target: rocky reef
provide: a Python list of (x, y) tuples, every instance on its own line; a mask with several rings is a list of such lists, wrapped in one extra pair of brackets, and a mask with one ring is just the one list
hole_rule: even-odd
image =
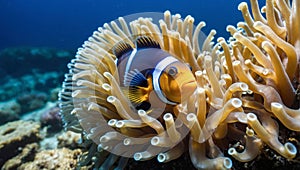
[(12, 157), (17, 155), (19, 151), (28, 144), (32, 143), (37, 142), (41, 139), (40, 132), (40, 122), (26, 121), (21, 120), (19, 121), (10, 122), (0, 127), (0, 153), (1, 157), (0, 161), (0, 165), (1, 167), (4, 163), (6, 161)]
[(16, 156), (10, 159), (6, 162), (5, 163), (2, 167), (3, 170), (13, 170), (20, 169), (24, 162), (28, 162), (34, 159), (34, 156), (37, 151), (38, 151), (39, 147), (40, 146), (36, 143), (30, 143), (32, 144), (28, 144), (24, 147), (22, 149), (21, 153), (20, 153)]
[(81, 153), (82, 153), (80, 149), (72, 150), (65, 148), (61, 148), (63, 149), (45, 150), (41, 151), (36, 154), (33, 161), (27, 162), (19, 166), (18, 169), (23, 170), (31, 169), (34, 170), (46, 169), (49, 170), (55, 170), (59, 169), (64, 170), (68, 170), (75, 169), (77, 165), (77, 160)]
[(49, 93), (48, 89), (49, 90), (58, 87), (63, 79), (63, 73), (67, 70), (66, 64), (74, 55), (74, 51), (57, 49), (53, 48), (37, 47), (15, 47), (11, 48), (7, 48), (0, 51), (0, 78), (0, 101), (6, 101), (17, 96), (22, 93), (29, 93), (35, 91)]
[(10, 101), (1, 102), (0, 105), (0, 125), (1, 125), (10, 121), (18, 120), (20, 118), (21, 108), (20, 104), (18, 103), (14, 100), (8, 100)]
[[(80, 147), (75, 142), (80, 140), (70, 132), (62, 132), (62, 124), (57, 105), (57, 95), (60, 88), (63, 77), (63, 70), (66, 70), (67, 61), (72, 58), (73, 54), (71, 51), (48, 48), (26, 47), (16, 47), (2, 50), (0, 53), (0, 76), (1, 74), (0, 86), (0, 169), (5, 170), (28, 169), (73, 169), (76, 165), (77, 157), (81, 152)], [(75, 150), (66, 149), (65, 145), (73, 149)], [(17, 64), (19, 69), (14, 69)]]
[[(33, 47), (15, 47), (11, 48), (7, 48), (0, 51), (0, 57), (1, 61), (0, 66), (0, 77), (20, 77), (26, 74), (41, 73), (53, 72), (62, 71), (60, 72), (66, 71), (66, 67), (61, 63), (67, 63), (72, 55), (73, 56), (74, 52), (70, 51), (57, 49), (53, 48)], [(17, 69), (12, 66), (17, 66)], [(0, 82), (3, 82), (3, 78), (1, 81)]]

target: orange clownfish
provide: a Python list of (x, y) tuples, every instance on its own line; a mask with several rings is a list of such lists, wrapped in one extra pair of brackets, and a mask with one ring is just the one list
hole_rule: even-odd
[(142, 109), (147, 110), (161, 102), (168, 105), (176, 105), (189, 97), (197, 87), (195, 78), (188, 65), (165, 51), (161, 49), (159, 44), (148, 37), (143, 36), (136, 39), (135, 43), (137, 48), (133, 48), (128, 44), (122, 42), (116, 45), (113, 49), (113, 53), (117, 57), (116, 62), (120, 79), (121, 86), (124, 92), (132, 103), (137, 109)]

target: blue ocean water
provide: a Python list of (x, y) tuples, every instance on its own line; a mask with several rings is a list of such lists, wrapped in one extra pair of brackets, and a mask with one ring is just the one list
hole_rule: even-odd
[[(186, 1), (156, 0), (148, 1), (126, 0), (111, 0), (107, 1), (99, 0), (12, 0), (0, 0), (0, 49), (16, 46), (43, 46), (67, 49), (77, 49), (92, 33), (98, 27), (103, 25), (103, 23), (108, 22), (122, 16), (140, 12), (162, 12), (168, 9), (173, 13), (179, 13), (183, 18), (187, 15), (192, 15), (195, 19), (195, 23), (202, 21), (206, 21), (207, 25), (203, 32), (207, 33), (211, 29), (216, 29), (219, 36), (229, 37), (225, 29), (228, 24), (234, 24), (242, 20), (242, 16), (237, 7), (239, 3), (246, 0), (194, 0)], [(249, 3), (250, 0), (245, 1)]]

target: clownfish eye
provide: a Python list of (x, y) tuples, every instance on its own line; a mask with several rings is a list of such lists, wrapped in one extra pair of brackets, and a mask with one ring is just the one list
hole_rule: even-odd
[(168, 69), (168, 74), (171, 76), (176, 76), (178, 72), (177, 68), (175, 67), (170, 67), (169, 71)]

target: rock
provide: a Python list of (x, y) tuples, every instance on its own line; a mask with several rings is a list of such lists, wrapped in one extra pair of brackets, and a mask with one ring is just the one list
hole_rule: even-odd
[(36, 154), (36, 155), (33, 161), (21, 165), (18, 169), (21, 170), (29, 170), (27, 169), (34, 170), (39, 170), (43, 169), (48, 170), (71, 170), (76, 168), (77, 160), (81, 153), (82, 153), (80, 149), (72, 150), (65, 148), (61, 148), (63, 149), (44, 150)]
[(32, 143), (27, 145), (23, 148), (21, 153), (15, 157), (9, 160), (3, 165), (2, 170), (15, 170), (19, 167), (24, 163), (26, 162), (33, 161), (34, 159), (35, 153), (37, 152), (38, 148), (38, 144), (36, 143)]
[(31, 120), (35, 121), (40, 122), (40, 118), (43, 113), (56, 106), (57, 106), (57, 103), (55, 102), (50, 102), (48, 101), (45, 105), (45, 106), (39, 109), (35, 110), (31, 112), (28, 112), (25, 114), (20, 115), (20, 119), (25, 120)]
[(51, 135), (53, 136), (47, 136), (41, 140), (39, 144), (40, 144), (40, 148), (41, 150), (45, 150), (56, 149), (58, 144), (58, 141), (56, 135)]
[(0, 126), (0, 156), (1, 154), (0, 161), (0, 167), (9, 159), (15, 156), (19, 153), (19, 148), (23, 147), (28, 144), (35, 142), (38, 142), (41, 138), (39, 133), (40, 127), (40, 123), (31, 121), (26, 121), (20, 120), (18, 121), (10, 122), (4, 125)]
[(57, 136), (58, 143), (58, 147), (60, 148), (65, 147), (72, 149), (78, 148), (80, 147), (79, 144), (81, 140), (81, 134), (70, 131), (65, 131), (67, 132), (63, 132), (61, 135)]
[(41, 115), (40, 120), (42, 124), (42, 126), (47, 126), (49, 132), (56, 132), (62, 130), (62, 120), (59, 111), (60, 111), (59, 107), (55, 106), (47, 110)]
[(16, 100), (21, 106), (21, 111), (22, 115), (24, 113), (30, 112), (43, 107), (46, 104), (48, 97), (45, 93), (41, 92), (39, 92), (35, 91), (35, 92), (24, 93), (18, 96)]
[(4, 124), (10, 121), (18, 120), (19, 119), (19, 115), (18, 115), (21, 111), (21, 106), (14, 100), (9, 100), (11, 101), (1, 102), (0, 105), (0, 125)]

